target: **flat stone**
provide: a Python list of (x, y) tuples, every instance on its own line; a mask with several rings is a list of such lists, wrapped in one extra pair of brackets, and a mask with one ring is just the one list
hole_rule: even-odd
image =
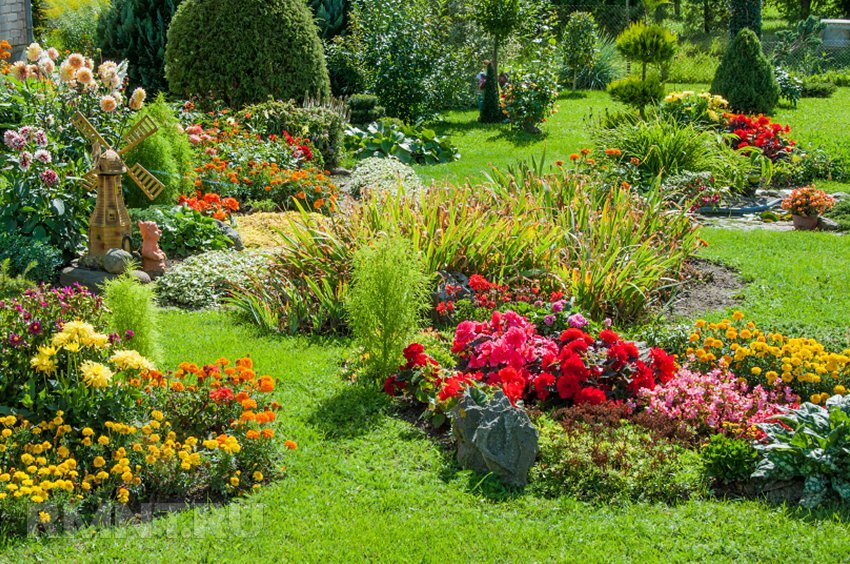
[(133, 255), (130, 253), (122, 249), (110, 249), (103, 257), (102, 262), (103, 268), (108, 272), (114, 274), (121, 274), (126, 270), (127, 266), (133, 259)]
[[(108, 280), (116, 278), (120, 275), (111, 273), (101, 270), (97, 270), (70, 266), (63, 269), (60, 274), (59, 280), (60, 286), (70, 286), (74, 284), (79, 284), (94, 292), (99, 292), (103, 284)], [(130, 273), (143, 284), (147, 284), (151, 282), (151, 277), (145, 272), (138, 270), (134, 270)]]
[(817, 228), (824, 231), (840, 231), (840, 226), (835, 220), (822, 216), (818, 217), (818, 223)]

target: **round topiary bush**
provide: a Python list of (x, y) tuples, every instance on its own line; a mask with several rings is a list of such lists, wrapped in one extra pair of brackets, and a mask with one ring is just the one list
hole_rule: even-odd
[(759, 39), (753, 31), (745, 28), (738, 33), (729, 46), (714, 77), (711, 87), (711, 92), (724, 97), (728, 101), (731, 108), (736, 111), (754, 114), (769, 114), (778, 103), (780, 92), (772, 67), (762, 50)]
[(330, 84), (322, 47), (311, 13), (304, 0), (185, 0), (180, 6), (169, 27), (166, 51), (166, 77), (171, 91), (181, 96), (199, 96), (208, 100), (221, 100), (230, 105), (238, 107), (269, 98), (302, 100), (307, 96), (324, 98), (330, 95)]

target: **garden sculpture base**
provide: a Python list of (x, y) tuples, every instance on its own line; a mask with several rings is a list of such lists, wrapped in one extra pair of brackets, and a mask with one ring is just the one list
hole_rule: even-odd
[[(79, 284), (94, 292), (99, 292), (105, 281), (121, 276), (119, 274), (115, 274), (99, 269), (86, 268), (73, 263), (62, 270), (59, 279), (60, 286), (71, 286), (75, 284)], [(151, 277), (145, 272), (138, 270), (134, 270), (130, 273), (142, 283), (146, 284), (151, 282)]]

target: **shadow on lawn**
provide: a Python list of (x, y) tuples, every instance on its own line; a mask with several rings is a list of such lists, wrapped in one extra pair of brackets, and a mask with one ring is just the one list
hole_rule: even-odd
[(328, 440), (348, 439), (358, 437), (366, 434), (377, 427), (386, 414), (389, 404), (387, 397), (366, 385), (346, 384), (332, 396), (321, 401), (308, 419), (308, 423), (319, 430)]

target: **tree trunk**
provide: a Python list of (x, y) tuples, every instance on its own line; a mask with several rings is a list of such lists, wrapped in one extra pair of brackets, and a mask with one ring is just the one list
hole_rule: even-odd
[(706, 34), (710, 33), (711, 29), (711, 11), (710, 0), (703, 0), (703, 29)]
[(801, 14), (801, 18), (804, 19), (810, 15), (811, 11), (811, 0), (801, 0), (800, 3)]

